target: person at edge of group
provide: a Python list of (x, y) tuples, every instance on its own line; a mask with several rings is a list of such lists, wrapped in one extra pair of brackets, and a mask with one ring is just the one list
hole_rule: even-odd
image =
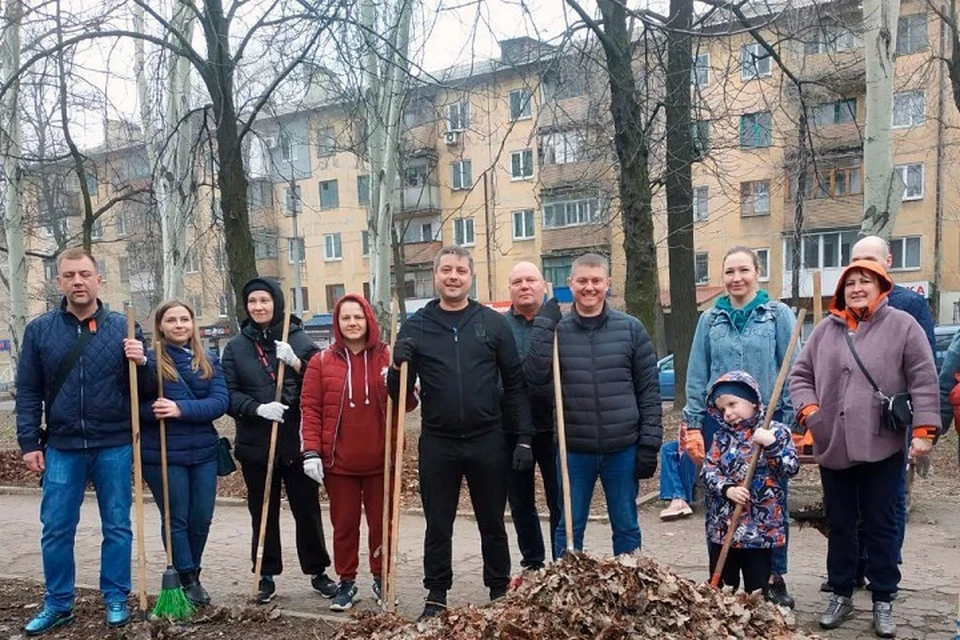
[[(535, 471), (532, 467), (528, 470), (513, 470), (510, 475), (508, 501), (516, 533), (523, 568), (533, 570), (542, 569), (547, 556), (535, 496)], [(554, 539), (560, 518), (559, 477), (557, 469), (557, 451), (554, 431), (552, 398), (542, 394), (529, 394), (535, 431), (532, 443), (534, 461), (539, 468), (549, 514), (551, 546), (550, 553), (555, 560)], [(504, 316), (513, 333), (521, 359), (527, 355), (536, 314), (544, 302), (546, 283), (538, 267), (531, 262), (518, 262), (507, 275), (511, 304)], [(504, 412), (508, 456), (515, 449), (519, 436), (517, 426), (510, 422), (509, 414)]]
[(155, 372), (159, 357), (163, 388), (163, 399), (155, 393), (141, 399), (143, 476), (161, 513), (161, 539), (166, 542), (163, 519), (164, 505), (159, 420), (165, 420), (167, 465), (173, 564), (186, 597), (197, 606), (209, 604), (210, 596), (200, 581), (202, 558), (214, 512), (217, 486), (217, 457), (218, 435), (213, 422), (225, 414), (230, 403), (226, 383), (217, 355), (203, 348), (193, 309), (181, 300), (172, 299), (161, 302), (154, 314), (153, 350), (147, 352), (150, 370)]
[[(795, 316), (789, 307), (769, 297), (766, 291), (759, 288), (760, 269), (757, 255), (749, 248), (739, 246), (729, 249), (723, 260), (723, 281), (726, 293), (718, 299), (714, 307), (700, 315), (689, 357), (686, 381), (686, 403), (683, 409), (679, 442), (666, 444), (661, 454), (660, 498), (672, 500), (660, 516), (666, 520), (690, 514), (697, 469), (721, 424), (707, 409), (709, 384), (727, 371), (740, 370), (750, 373), (757, 382), (763, 404), (768, 404), (796, 322)], [(792, 608), (794, 604), (783, 577), (787, 572), (787, 547), (789, 543), (789, 523), (784, 521), (785, 544), (774, 548), (772, 555), (772, 569), (766, 595), (773, 603)], [(777, 407), (767, 407), (778, 421), (789, 426), (795, 421), (789, 391), (784, 388)], [(786, 510), (787, 481), (781, 476), (782, 509)]]
[[(357, 294), (347, 294), (336, 303), (333, 313), (333, 343), (310, 361), (304, 376), (301, 398), (301, 442), (304, 473), (326, 489), (333, 528), (333, 552), (335, 569), (340, 578), (339, 589), (329, 605), (332, 611), (345, 611), (352, 608), (358, 590), (356, 584), (359, 561), (361, 508), (366, 517), (370, 570), (373, 577), (372, 591), (378, 605), (382, 603), (382, 556), (379, 552), (383, 538), (384, 480), (387, 393), (384, 373), (391, 363), (388, 345), (380, 340), (380, 329), (373, 311), (366, 299)], [(406, 408), (409, 412), (417, 407), (415, 389), (409, 388)]]
[[(960, 330), (954, 336), (944, 358), (939, 376), (941, 423), (941, 435), (945, 434), (952, 424), (960, 435)], [(960, 440), (958, 440), (958, 463), (960, 463)]]
[[(284, 486), (296, 527), (296, 547), (301, 570), (311, 577), (311, 587), (324, 598), (331, 599), (337, 594), (338, 584), (327, 576), (326, 570), (332, 564), (326, 548), (320, 509), (318, 485), (304, 473), (299, 442), (301, 382), (308, 362), (319, 350), (303, 330), (300, 318), (291, 315), (288, 342), (281, 341), (285, 314), (284, 297), (279, 284), (273, 280), (257, 277), (245, 283), (242, 293), (248, 317), (243, 320), (240, 333), (228, 342), (222, 354), (222, 364), (230, 396), (228, 414), (236, 420), (235, 457), (240, 463), (247, 494), (247, 503), (252, 522), (251, 551), (252, 571), (255, 568), (272, 424), (277, 422), (279, 429), (263, 551), (261, 574), (256, 599), (259, 604), (269, 603), (275, 595), (275, 576), (280, 575), (283, 567), (279, 520), (281, 480)], [(275, 400), (279, 362), (285, 365), (281, 402)]]
[[(505, 595), (510, 579), (510, 554), (504, 519), (507, 496), (508, 462), (502, 452), (505, 446), (503, 411), (517, 428), (518, 441), (512, 456), (512, 468), (523, 472), (533, 467), (531, 410), (515, 340), (504, 316), (468, 297), (474, 277), (474, 263), (470, 252), (459, 246), (442, 247), (434, 259), (434, 284), (440, 296), (416, 312), (400, 329), (387, 382), (391, 396), (397, 400), (402, 362), (409, 362), (408, 389), (419, 376), (422, 417), (422, 429), (418, 445), (420, 490), (426, 521), (424, 545), (424, 587), (429, 591), (420, 620), (436, 616), (446, 608), (446, 595), (452, 584), (452, 537), (462, 479), (466, 479), (480, 535), (483, 560), (483, 580), (492, 601)], [(504, 397), (503, 410), (499, 399), (501, 381)]]
[(26, 468), (42, 475), (41, 524), (41, 552), (46, 591), (42, 608), (22, 629), (28, 637), (44, 633), (74, 622), (75, 580), (74, 542), (86, 485), (91, 482), (96, 493), (102, 527), (100, 586), (106, 611), (105, 618), (108, 627), (124, 626), (130, 619), (127, 602), (131, 586), (131, 565), (132, 439), (128, 360), (137, 363), (139, 391), (148, 392), (150, 385), (142, 333), (136, 328), (136, 339), (128, 339), (125, 315), (108, 311), (97, 297), (103, 280), (92, 254), (81, 248), (67, 248), (58, 257), (56, 283), (63, 296), (60, 306), (36, 318), (26, 326), (17, 373), (16, 419), (18, 441)]
[[(936, 348), (933, 317), (927, 300), (917, 293), (894, 283), (893, 287), (887, 295), (887, 303), (890, 307), (904, 311), (914, 318), (923, 330), (929, 343), (931, 352), (935, 354)], [(851, 261), (864, 260), (873, 261), (888, 271), (894, 260), (886, 240), (878, 236), (866, 236), (855, 243), (851, 249)], [(898, 558), (902, 558), (902, 548), (905, 536), (907, 516), (906, 472), (905, 465), (898, 487), (897, 523), (898, 527)], [(865, 546), (861, 551), (861, 557), (857, 567), (856, 582), (857, 587), (866, 587), (865, 568), (868, 558)], [(820, 588), (822, 592), (832, 592), (832, 586), (828, 580), (822, 583)], [(809, 434), (805, 440), (809, 441)]]
[[(535, 318), (528, 354), (524, 362), (524, 376), (536, 392), (551, 394), (554, 334), (558, 340), (572, 510), (573, 548), (581, 551), (592, 497), (598, 476), (603, 488), (611, 525), (614, 555), (640, 550), (642, 541), (636, 505), (640, 480), (652, 477), (655, 472), (662, 438), (662, 415), (655, 350), (644, 326), (638, 319), (611, 308), (605, 298), (610, 286), (609, 263), (602, 256), (587, 253), (574, 260), (568, 281), (575, 299), (571, 312), (563, 317), (555, 297), (543, 305)], [(560, 556), (568, 547), (563, 514), (554, 535), (554, 554)]]
[[(790, 387), (800, 420), (812, 436), (814, 456), (820, 471), (828, 529), (827, 579), (834, 588), (819, 622), (824, 629), (834, 629), (853, 614), (853, 595), (861, 545), (865, 546), (869, 557), (865, 572), (872, 591), (874, 632), (878, 637), (891, 638), (896, 634), (892, 604), (901, 576), (898, 564), (898, 487), (905, 463), (906, 435), (881, 426), (881, 399), (855, 359), (855, 354), (885, 397), (909, 391), (913, 413), (909, 457), (916, 458), (929, 454), (939, 429), (940, 417), (936, 367), (921, 326), (908, 314), (889, 305), (886, 297), (894, 285), (881, 264), (866, 259), (852, 262), (842, 273), (826, 317), (814, 330), (790, 373)], [(862, 517), (863, 527), (858, 534), (858, 520)]]
[[(705, 498), (710, 574), (714, 573), (736, 504), (744, 507), (734, 530), (731, 547), (721, 574), (721, 584), (738, 589), (742, 572), (745, 592), (767, 591), (772, 568), (772, 550), (786, 545), (785, 523), (789, 516), (783, 505), (783, 479), (796, 475), (799, 470), (799, 461), (790, 429), (773, 420), (767, 430), (762, 428), (765, 412), (757, 382), (746, 372), (734, 371), (722, 375), (708, 390), (708, 411), (721, 425), (715, 434), (702, 468)], [(762, 451), (749, 487), (741, 486), (746, 477), (754, 446), (760, 447)]]

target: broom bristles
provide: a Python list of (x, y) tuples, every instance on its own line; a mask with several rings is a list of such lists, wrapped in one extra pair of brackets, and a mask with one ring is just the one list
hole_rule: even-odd
[(192, 602), (187, 598), (179, 584), (179, 580), (176, 581), (177, 586), (172, 588), (168, 586), (172, 581), (168, 579), (167, 573), (172, 573), (173, 577), (178, 577), (175, 571), (169, 570), (164, 574), (163, 585), (152, 613), (156, 617), (171, 620), (188, 620), (196, 610)]

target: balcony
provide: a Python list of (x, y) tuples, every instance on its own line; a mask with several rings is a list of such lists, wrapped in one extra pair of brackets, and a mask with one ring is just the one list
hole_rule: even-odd
[(435, 121), (413, 127), (403, 132), (402, 137), (401, 149), (407, 157), (422, 157), (426, 156), (437, 157), (437, 122)]
[(393, 205), (397, 216), (402, 217), (410, 217), (427, 213), (439, 213), (441, 209), (439, 184), (427, 184), (418, 186), (404, 187), (395, 191), (395, 197)]
[(541, 164), (539, 168), (539, 179), (543, 189), (549, 189), (580, 185), (585, 186), (596, 181), (592, 176), (597, 172), (595, 163), (591, 168), (591, 163), (587, 161), (573, 162), (561, 164)]
[[(821, 290), (823, 297), (828, 298), (832, 296), (843, 272), (843, 268), (819, 268), (821, 275)], [(813, 296), (813, 273), (816, 269), (808, 269), (802, 268), (800, 272), (799, 282), (800, 286), (799, 293), (800, 297), (809, 298)], [(793, 272), (786, 265), (782, 273), (782, 285), (783, 297), (788, 297), (791, 291)]]
[(415, 265), (432, 263), (433, 259), (443, 246), (441, 240), (433, 240), (424, 242), (405, 242), (402, 246), (402, 250), (404, 258), (404, 263), (408, 265)]

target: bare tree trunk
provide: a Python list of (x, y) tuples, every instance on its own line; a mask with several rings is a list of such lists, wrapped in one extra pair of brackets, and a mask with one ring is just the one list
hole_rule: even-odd
[[(802, 95), (802, 87), (797, 87), (800, 92), (800, 107), (798, 127), (798, 170), (794, 203), (794, 222), (792, 234), (790, 240), (793, 248), (792, 255), (791, 304), (795, 309), (800, 307), (800, 285), (801, 251), (803, 240), (805, 194), (808, 177), (809, 154), (807, 145), (809, 124), (807, 116), (806, 105)], [(816, 189), (817, 181), (814, 177), (814, 186)]]
[(866, 78), (866, 115), (864, 149), (864, 212), (860, 235), (879, 235), (888, 239), (894, 226), (902, 198), (903, 188), (899, 176), (894, 173), (891, 153), (890, 134), (895, 68), (894, 64), (899, 12), (899, 0), (864, 0), (863, 5)]
[[(18, 364), (27, 315), (27, 269), (23, 233), (23, 219), (19, 196), (21, 173), (20, 163), (21, 151), (20, 144), (19, 81), (14, 80), (0, 104), (0, 121), (5, 123), (5, 136), (0, 132), (0, 154), (3, 163), (2, 175), (6, 182), (4, 197), (4, 218), (3, 223), (6, 239), (9, 276), (9, 315), (7, 323), (11, 340), (11, 364), (15, 372)], [(5, 32), (0, 48), (0, 71), (10, 77), (18, 67), (21, 47), (20, 30), (23, 13), (23, 3), (19, 0), (8, 0), (4, 16)], [(9, 78), (3, 78), (4, 85)]]
[(675, 394), (674, 403), (676, 408), (682, 408), (686, 404), (685, 381), (689, 353), (697, 323), (697, 307), (694, 265), (694, 239), (691, 165), (695, 159), (691, 136), (691, 110), (690, 81), (692, 65), (692, 44), (691, 29), (693, 13), (693, 0), (671, 0), (669, 21), (667, 25), (666, 124), (667, 128), (666, 189), (668, 233), (669, 277), (671, 297), (670, 316), (674, 349)]

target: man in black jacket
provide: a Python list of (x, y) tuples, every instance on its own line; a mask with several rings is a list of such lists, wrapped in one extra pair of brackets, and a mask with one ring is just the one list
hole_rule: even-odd
[[(537, 570), (542, 568), (546, 557), (544, 541), (535, 496), (535, 469), (515, 470), (510, 473), (508, 500), (522, 558), (521, 567)], [(557, 454), (554, 435), (553, 408), (552, 397), (547, 394), (531, 395), (530, 400), (535, 433), (532, 444), (533, 455), (540, 472), (549, 513), (551, 548), (560, 517), (559, 486), (557, 471)], [(538, 267), (530, 262), (520, 262), (513, 267), (508, 277), (511, 306), (504, 316), (513, 333), (521, 358), (526, 358), (535, 317), (543, 303), (547, 285)], [(517, 427), (504, 416), (508, 455), (512, 455), (519, 438)]]
[[(529, 351), (523, 366), (526, 379), (539, 393), (548, 392), (551, 387), (554, 332), (558, 338), (572, 509), (574, 548), (581, 549), (592, 495), (598, 476), (604, 489), (613, 535), (613, 552), (617, 555), (634, 551), (642, 547), (637, 512), (638, 479), (650, 478), (655, 473), (662, 438), (661, 409), (655, 351), (645, 328), (636, 318), (610, 308), (605, 299), (610, 283), (608, 262), (597, 254), (585, 254), (574, 261), (569, 281), (574, 299), (573, 311), (563, 318), (555, 298), (544, 304), (535, 320)], [(559, 556), (566, 548), (565, 524), (562, 516), (555, 535), (555, 553)]]
[(440, 298), (427, 304), (402, 326), (394, 350), (394, 362), (386, 382), (395, 401), (399, 391), (399, 369), (402, 362), (409, 362), (409, 382), (420, 378), (422, 425), (419, 447), (419, 467), (420, 491), (427, 525), (424, 544), (424, 585), (429, 592), (421, 620), (440, 614), (446, 606), (446, 593), (452, 585), (452, 536), (462, 479), (466, 477), (481, 539), (484, 584), (489, 588), (491, 600), (505, 595), (509, 581), (510, 565), (508, 542), (503, 516), (506, 502), (508, 465), (504, 455), (504, 434), (499, 385), (502, 379), (505, 410), (520, 434), (511, 460), (515, 469), (530, 469), (533, 463), (531, 414), (520, 360), (512, 332), (500, 314), (468, 298), (473, 278), (473, 261), (469, 252), (459, 246), (442, 248), (434, 260), (434, 282)]

